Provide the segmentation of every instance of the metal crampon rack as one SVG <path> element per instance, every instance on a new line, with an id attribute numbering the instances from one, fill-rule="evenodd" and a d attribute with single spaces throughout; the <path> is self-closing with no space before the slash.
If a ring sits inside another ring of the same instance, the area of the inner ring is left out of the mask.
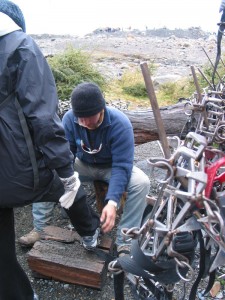
<path id="1" fill-rule="evenodd" d="M 118 258 L 109 264 L 109 270 L 116 275 L 124 271 L 135 288 L 138 299 L 172 299 L 173 291 L 176 283 L 181 281 L 193 283 L 188 299 L 196 299 L 198 285 L 202 277 L 210 276 L 208 285 L 202 295 L 206 295 L 212 287 L 217 269 L 225 264 L 225 156 L 224 152 L 225 140 L 225 126 L 224 111 L 225 107 L 224 90 L 224 85 L 220 84 L 215 91 L 205 89 L 203 95 L 196 94 L 183 106 L 189 120 L 197 117 L 194 130 L 188 133 L 184 140 L 174 136 L 172 154 L 168 157 L 149 158 L 148 162 L 153 171 L 158 168 L 162 170 L 165 176 L 159 180 L 160 188 L 157 196 L 147 195 L 148 207 L 141 228 L 122 229 L 124 237 L 132 242 L 130 255 Z M 195 279 L 193 265 L 196 249 L 200 250 L 200 262 L 199 273 Z"/>

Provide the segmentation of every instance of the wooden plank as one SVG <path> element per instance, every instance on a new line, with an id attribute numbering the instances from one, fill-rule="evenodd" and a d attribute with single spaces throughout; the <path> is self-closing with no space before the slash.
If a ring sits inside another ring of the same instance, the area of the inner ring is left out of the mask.
<path id="1" fill-rule="evenodd" d="M 80 237 L 76 231 L 65 229 L 61 228 L 57 226 L 48 226 L 44 228 L 44 233 L 42 237 L 42 239 L 47 240 L 51 240 L 58 241 L 66 243 L 72 243 L 76 241 L 80 241 Z"/>
<path id="2" fill-rule="evenodd" d="M 28 254 L 28 264 L 33 273 L 34 277 L 49 279 L 85 286 L 101 290 L 105 282 L 107 271 L 107 264 L 95 254 L 84 249 L 76 239 L 74 243 L 62 243 L 57 241 L 58 239 L 56 232 L 60 233 L 60 229 L 53 228 L 55 233 L 56 241 L 50 240 L 43 240 L 36 242 Z M 106 236 L 103 236 L 99 247 L 106 252 L 110 252 L 113 246 L 112 239 Z M 65 229 L 63 230 L 70 231 Z"/>
<path id="3" fill-rule="evenodd" d="M 64 229 L 57 226 L 48 226 L 44 228 L 44 233 L 42 237 L 42 240 L 52 240 L 61 242 L 66 243 L 72 243 L 76 241 L 80 242 L 81 238 L 77 232 L 72 230 Z M 109 236 L 105 235 L 101 238 L 100 239 L 100 243 L 99 248 L 106 250 L 110 253 L 113 251 L 113 240 Z"/>

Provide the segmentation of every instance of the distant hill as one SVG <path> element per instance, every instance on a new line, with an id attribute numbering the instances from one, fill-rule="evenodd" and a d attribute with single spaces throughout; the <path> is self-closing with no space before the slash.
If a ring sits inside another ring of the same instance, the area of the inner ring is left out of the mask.
<path id="1" fill-rule="evenodd" d="M 151 29 L 146 28 L 146 30 L 142 31 L 137 29 L 129 30 L 130 33 L 134 35 L 138 35 L 156 37 L 166 37 L 175 36 L 179 38 L 196 39 L 203 38 L 207 38 L 211 35 L 217 33 L 207 32 L 203 31 L 200 27 L 193 27 L 186 29 L 169 29 L 165 27 L 161 28 L 157 28 Z M 96 35 L 106 33 L 119 36 L 126 35 L 128 31 L 123 31 L 122 29 L 118 28 L 104 27 L 106 28 L 99 28 L 94 31 L 90 34 L 88 35 Z"/>
<path id="2" fill-rule="evenodd" d="M 99 28 L 88 34 L 85 36 L 92 36 L 97 35 L 106 34 L 117 37 L 125 37 L 129 33 L 135 36 L 142 36 L 159 37 L 163 38 L 174 36 L 178 38 L 196 39 L 203 38 L 207 38 L 211 35 L 216 35 L 216 33 L 208 32 L 204 31 L 199 27 L 193 27 L 186 29 L 169 29 L 165 27 L 161 28 L 157 28 L 151 29 L 146 28 L 146 30 L 140 30 L 136 29 L 124 30 L 120 28 L 105 27 L 103 28 Z M 68 38 L 71 36 L 69 35 L 64 35 L 42 34 L 31 34 L 31 36 L 35 39 L 45 39 L 64 38 Z"/>

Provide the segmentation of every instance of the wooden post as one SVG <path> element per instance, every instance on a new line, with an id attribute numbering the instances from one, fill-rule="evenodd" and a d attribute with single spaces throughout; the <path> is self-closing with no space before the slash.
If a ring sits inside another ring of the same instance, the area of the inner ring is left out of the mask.
<path id="1" fill-rule="evenodd" d="M 198 101 L 196 102 L 201 103 L 202 101 L 202 95 L 200 89 L 200 87 L 198 83 L 197 77 L 195 71 L 194 66 L 191 66 L 192 75 L 194 80 L 195 88 L 196 86 L 197 95 L 197 99 Z"/>
<path id="2" fill-rule="evenodd" d="M 158 130 L 159 138 L 162 145 L 162 149 L 164 153 L 165 158 L 169 159 L 171 155 L 165 130 L 163 122 L 161 116 L 160 112 L 155 93 L 148 66 L 146 62 L 143 62 L 140 64 L 145 83 L 146 89 L 150 100 L 150 104 L 151 104 L 155 120 Z"/>
<path id="3" fill-rule="evenodd" d="M 214 88 L 212 84 L 210 82 L 206 76 L 201 70 L 199 67 L 198 70 L 199 72 L 208 84 L 213 91 L 214 89 Z"/>
<path id="4" fill-rule="evenodd" d="M 197 94 L 197 100 L 198 100 L 197 102 L 201 104 L 202 102 L 202 95 L 200 89 L 200 88 L 197 77 L 195 71 L 194 66 L 191 66 L 192 76 L 193 74 L 194 83 L 196 88 Z M 205 106 L 202 111 L 202 114 L 204 119 L 204 123 L 207 128 L 209 128 L 209 124 L 206 111 Z"/>

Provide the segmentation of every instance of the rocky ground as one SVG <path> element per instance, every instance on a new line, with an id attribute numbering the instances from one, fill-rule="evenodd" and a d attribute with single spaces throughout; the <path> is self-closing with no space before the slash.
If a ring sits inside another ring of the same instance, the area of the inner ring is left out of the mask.
<path id="1" fill-rule="evenodd" d="M 208 60 L 204 50 L 214 62 L 216 55 L 216 38 L 215 34 L 205 33 L 198 29 L 193 28 L 186 31 L 164 31 L 166 29 L 141 32 L 112 32 L 108 30 L 100 30 L 83 38 L 64 36 L 33 36 L 46 56 L 51 55 L 62 51 L 70 44 L 79 49 L 87 51 L 91 54 L 94 62 L 102 73 L 111 78 L 120 77 L 124 70 L 131 69 L 138 67 L 141 61 L 154 61 L 158 67 L 155 75 L 159 81 L 174 80 L 190 74 L 190 66 L 202 67 Z M 34 288 L 39 295 L 41 300 L 82 300 L 101 299 L 114 300 L 113 285 L 113 281 L 109 274 L 105 285 L 101 291 L 60 282 L 34 278 L 27 264 L 27 254 L 29 249 L 21 248 L 17 242 L 16 245 L 18 260 L 26 271 Z M 155 190 L 155 182 L 146 166 L 146 158 L 153 156 L 161 156 L 161 152 L 157 142 L 153 142 L 136 147 L 135 158 L 135 162 L 140 168 L 144 168 L 150 177 L 152 183 L 151 188 Z M 32 221 L 31 206 L 26 206 L 28 207 L 15 209 L 15 218 L 16 238 L 28 232 L 32 229 Z M 53 224 L 62 227 L 68 226 L 68 221 L 62 218 L 59 207 L 57 205 L 54 213 Z M 134 300 L 128 282 L 126 282 L 125 289 L 125 300 Z"/>
<path id="2" fill-rule="evenodd" d="M 189 76 L 191 73 L 190 66 L 202 67 L 209 62 L 209 58 L 213 63 L 216 57 L 216 34 L 204 32 L 197 28 L 191 28 L 187 30 L 169 30 L 164 28 L 162 29 L 141 31 L 118 31 L 112 32 L 108 30 L 99 30 L 82 38 L 67 36 L 61 36 L 37 35 L 33 36 L 45 55 L 53 55 L 58 52 L 62 52 L 69 44 L 78 49 L 86 51 L 91 55 L 93 62 L 102 73 L 110 78 L 120 78 L 125 70 L 133 70 L 139 67 L 142 61 L 154 62 L 157 68 L 154 75 L 160 83 L 170 80 L 176 80 L 184 76 Z"/>

